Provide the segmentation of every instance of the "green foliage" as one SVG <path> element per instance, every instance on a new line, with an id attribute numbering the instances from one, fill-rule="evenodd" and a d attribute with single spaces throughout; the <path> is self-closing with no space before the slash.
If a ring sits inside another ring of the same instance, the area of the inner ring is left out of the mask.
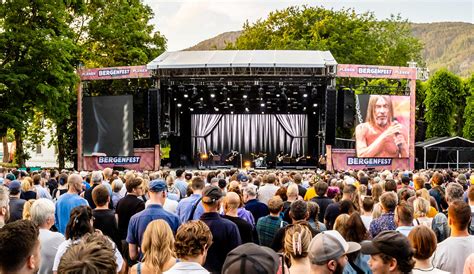
<path id="1" fill-rule="evenodd" d="M 426 96 L 424 103 L 426 107 L 425 119 L 428 124 L 426 135 L 427 138 L 436 137 L 450 136 L 454 133 L 454 129 L 456 109 L 460 107 L 456 104 L 457 98 L 461 92 L 461 79 L 457 76 L 445 69 L 443 69 L 436 72 L 427 83 Z"/>
<path id="2" fill-rule="evenodd" d="M 406 20 L 392 16 L 389 20 L 377 21 L 373 13 L 357 14 L 354 9 L 328 10 L 321 7 L 293 6 L 282 10 L 270 13 L 266 19 L 258 21 L 252 24 L 247 21 L 244 25 L 244 29 L 241 35 L 229 49 L 256 49 L 329 50 L 339 63 L 390 65 L 406 66 L 407 61 L 413 60 L 421 62 L 421 52 L 422 46 L 419 40 L 411 36 L 411 27 Z"/>
<path id="3" fill-rule="evenodd" d="M 469 94 L 471 94 L 467 97 L 466 102 L 466 106 L 464 110 L 464 117 L 465 121 L 463 129 L 463 137 L 472 140 L 474 140 L 474 74 L 472 74 L 471 77 L 464 82 L 464 86 L 466 90 L 468 90 Z"/>
<path id="4" fill-rule="evenodd" d="M 68 25 L 73 13 L 81 7 L 81 1 L 70 1 L 52 0 L 36 1 L 19 0 L 15 1 L 7 1 L 0 6 L 1 29 L 5 31 L 0 32 L 0 75 L 2 106 L 0 113 L 0 131 L 10 128 L 15 129 L 15 138 L 17 142 L 17 163 L 23 166 L 26 155 L 22 148 L 22 136 L 27 133 L 29 122 L 35 117 L 35 113 L 39 110 L 47 117 L 61 116 L 61 110 L 67 110 L 69 103 L 64 96 L 76 82 L 77 78 L 74 69 L 74 62 L 78 49 L 72 39 L 73 34 Z"/>

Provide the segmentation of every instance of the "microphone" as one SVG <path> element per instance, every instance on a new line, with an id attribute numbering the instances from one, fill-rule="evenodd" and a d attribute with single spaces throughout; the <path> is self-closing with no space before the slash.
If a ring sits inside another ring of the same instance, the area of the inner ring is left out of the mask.
<path id="1" fill-rule="evenodd" d="M 398 153 L 398 157 L 401 158 L 401 156 L 402 144 L 400 143 L 401 144 L 396 144 L 398 149 L 397 148 Z M 398 120 L 396 119 L 398 118 L 393 117 L 392 120 L 393 123 L 399 124 Z M 396 132 L 395 135 L 397 137 L 401 134 L 398 132 Z"/>

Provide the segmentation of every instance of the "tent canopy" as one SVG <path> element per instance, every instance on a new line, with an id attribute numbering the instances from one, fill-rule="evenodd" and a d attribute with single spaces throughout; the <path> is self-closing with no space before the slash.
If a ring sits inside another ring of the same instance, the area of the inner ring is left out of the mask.
<path id="1" fill-rule="evenodd" d="M 464 138 L 457 136 L 451 137 L 437 137 L 431 138 L 421 142 L 418 142 L 414 145 L 418 148 L 426 149 L 453 150 L 474 150 L 474 142 Z"/>
<path id="2" fill-rule="evenodd" d="M 245 68 L 243 67 L 257 68 L 324 68 L 328 66 L 336 66 L 337 62 L 329 51 L 290 50 L 214 50 L 212 51 L 187 51 L 165 52 L 156 58 L 147 65 L 147 69 L 155 70 L 160 69 L 178 69 L 201 68 Z"/>

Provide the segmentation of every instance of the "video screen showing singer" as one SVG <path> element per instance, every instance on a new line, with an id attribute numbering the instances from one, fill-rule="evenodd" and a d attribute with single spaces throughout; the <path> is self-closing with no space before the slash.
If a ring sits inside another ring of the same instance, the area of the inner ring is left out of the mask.
<path id="1" fill-rule="evenodd" d="M 409 129 L 404 118 L 409 110 L 400 111 L 400 117 L 395 116 L 394 107 L 391 96 L 385 95 L 371 95 L 368 104 L 365 122 L 358 125 L 355 131 L 357 157 L 402 158 L 409 157 L 408 138 L 408 133 Z M 403 100 L 398 100 L 401 105 L 409 105 L 409 97 L 397 96 Z"/>

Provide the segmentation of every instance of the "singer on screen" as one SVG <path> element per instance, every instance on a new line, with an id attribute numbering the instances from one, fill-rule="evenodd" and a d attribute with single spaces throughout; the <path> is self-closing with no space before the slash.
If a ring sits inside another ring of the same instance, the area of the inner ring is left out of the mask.
<path id="1" fill-rule="evenodd" d="M 394 116 L 394 107 L 390 96 L 378 95 L 371 95 L 369 101 L 367 111 L 366 122 L 358 125 L 355 129 L 357 157 L 373 157 L 396 158 L 403 158 L 408 157 L 408 145 L 407 141 L 408 133 L 408 129 L 401 124 Z"/>

